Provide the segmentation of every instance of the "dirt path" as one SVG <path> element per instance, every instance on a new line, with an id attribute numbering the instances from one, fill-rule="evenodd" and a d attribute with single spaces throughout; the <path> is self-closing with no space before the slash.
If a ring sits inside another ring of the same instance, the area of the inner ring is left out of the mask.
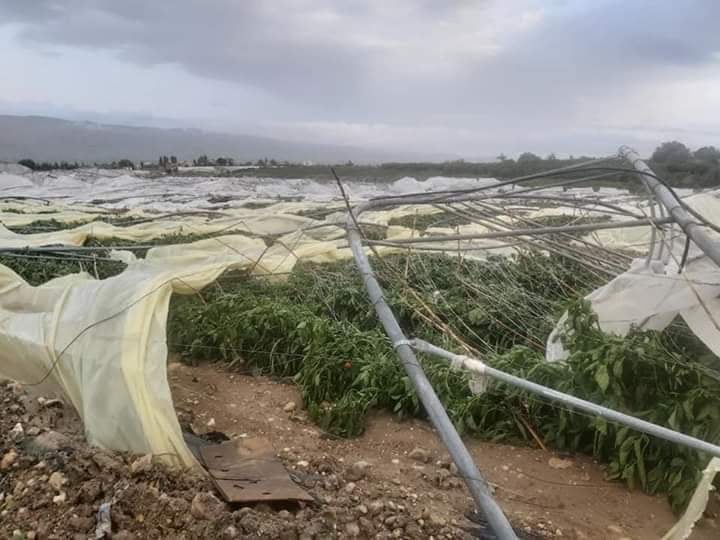
<path id="1" fill-rule="evenodd" d="M 415 420 L 402 422 L 381 413 L 372 418 L 364 436 L 351 440 L 328 437 L 309 421 L 302 409 L 295 387 L 264 378 L 233 374 L 211 365 L 192 367 L 171 362 L 169 369 L 170 382 L 180 422 L 191 425 L 196 433 L 219 430 L 234 438 L 268 438 L 296 481 L 302 485 L 315 502 L 292 506 L 229 506 L 219 500 L 209 479 L 201 474 L 164 467 L 157 458 L 96 449 L 84 442 L 81 423 L 70 406 L 29 393 L 18 384 L 0 381 L 0 533 L 0 539 L 49 540 L 110 538 L 114 540 L 248 538 L 292 540 L 317 540 L 344 538 L 472 539 L 479 529 L 463 515 L 473 504 L 428 423 Z M 603 469 L 584 456 L 557 456 L 541 450 L 470 441 L 470 448 L 485 475 L 496 488 L 495 495 L 523 538 L 620 539 L 658 539 L 675 521 L 663 497 L 650 497 L 603 480 Z M 716 515 L 705 518 L 692 539 L 703 540 L 720 537 Z M 112 536 L 98 530 L 106 525 Z"/>
<path id="2" fill-rule="evenodd" d="M 304 463 L 330 456 L 348 464 L 362 459 L 372 465 L 366 482 L 375 482 L 380 492 L 400 488 L 407 491 L 416 505 L 431 507 L 447 521 L 463 522 L 462 513 L 472 506 L 463 484 L 448 470 L 448 457 L 429 424 L 415 420 L 400 422 L 388 415 L 380 414 L 373 417 L 365 434 L 358 439 L 344 440 L 327 437 L 305 416 L 296 389 L 291 385 L 281 384 L 262 377 L 231 375 L 214 366 L 189 367 L 181 364 L 171 364 L 170 379 L 177 410 L 199 430 L 208 430 L 207 422 L 232 437 L 261 436 L 269 438 L 277 451 L 290 467 L 302 469 Z M 496 497 L 515 523 L 527 524 L 549 536 L 576 538 L 626 538 L 643 539 L 660 538 L 676 521 L 664 497 L 653 497 L 604 480 L 603 468 L 585 456 L 558 456 L 542 450 L 471 441 L 470 448 L 487 479 L 496 486 Z M 693 536 L 696 540 L 720 537 L 715 520 L 706 519 Z M 296 405 L 292 411 L 283 410 L 291 402 Z M 418 448 L 416 459 L 409 457 Z"/>

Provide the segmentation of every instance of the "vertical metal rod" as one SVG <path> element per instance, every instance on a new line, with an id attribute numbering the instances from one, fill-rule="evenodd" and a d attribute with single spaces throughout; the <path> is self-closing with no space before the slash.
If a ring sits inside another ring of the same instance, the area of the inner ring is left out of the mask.
<path id="1" fill-rule="evenodd" d="M 640 174 L 638 175 L 667 210 L 669 214 L 685 233 L 713 262 L 720 266 L 720 245 L 706 234 L 702 227 L 696 223 L 670 190 L 659 181 L 648 174 L 654 174 L 652 170 L 647 166 L 633 149 L 623 145 L 618 153 L 629 162 Z"/>
<path id="2" fill-rule="evenodd" d="M 720 458 L 720 446 L 684 434 L 596 404 L 552 389 L 504 372 L 491 367 L 479 360 L 456 354 L 419 339 L 414 339 L 411 344 L 416 350 L 441 357 L 456 363 L 472 371 L 492 378 L 582 411 L 610 421 L 625 425 L 633 429 L 715 456 Z"/>
<path id="3" fill-rule="evenodd" d="M 486 518 L 490 526 L 499 539 L 513 539 L 517 538 L 510 524 L 491 494 L 487 484 L 481 475 L 471 455 L 463 443 L 426 376 L 387 302 L 363 248 L 361 236 L 351 211 L 347 219 L 348 238 L 356 264 L 362 276 L 365 287 L 378 316 L 400 359 L 429 417 L 467 485 L 473 499 Z M 371 203 L 358 208 L 357 215 L 372 205 Z"/>

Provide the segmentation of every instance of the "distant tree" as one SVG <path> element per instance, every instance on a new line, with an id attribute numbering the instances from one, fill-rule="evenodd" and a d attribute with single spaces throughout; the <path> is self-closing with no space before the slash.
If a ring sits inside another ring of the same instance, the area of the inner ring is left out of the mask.
<path id="1" fill-rule="evenodd" d="M 719 150 L 713 146 L 707 146 L 697 149 L 694 153 L 694 158 L 705 161 L 720 161 L 720 150 Z"/>
<path id="2" fill-rule="evenodd" d="M 530 152 L 525 152 L 520 155 L 517 160 L 517 164 L 530 163 L 540 161 L 541 161 L 541 158 L 535 154 L 534 154 Z"/>
<path id="3" fill-rule="evenodd" d="M 227 165 L 229 166 L 233 166 L 235 165 L 234 160 L 233 158 L 227 158 Z"/>
<path id="4" fill-rule="evenodd" d="M 557 159 L 555 153 L 550 153 L 546 158 L 547 161 L 556 161 Z"/>
<path id="5" fill-rule="evenodd" d="M 660 163 L 667 162 L 677 162 L 691 160 L 692 155 L 687 146 L 677 141 L 669 141 L 661 144 L 654 152 L 652 156 L 652 160 Z"/>
<path id="6" fill-rule="evenodd" d="M 348 160 L 346 164 L 346 166 L 351 167 L 355 166 L 354 165 L 353 161 L 352 160 Z"/>
<path id="7" fill-rule="evenodd" d="M 36 162 L 34 162 L 34 160 L 25 158 L 27 159 L 22 159 L 18 161 L 18 164 L 22 165 L 31 169 L 32 170 L 36 170 L 37 166 Z"/>
<path id="8" fill-rule="evenodd" d="M 173 164 L 177 164 L 177 157 L 173 155 L 173 156 L 170 157 L 170 162 Z"/>
<path id="9" fill-rule="evenodd" d="M 277 166 L 277 161 L 275 159 L 271 159 L 269 163 L 270 163 L 271 166 Z M 267 163 L 267 158 L 266 161 Z"/>
<path id="10" fill-rule="evenodd" d="M 135 170 L 134 169 L 134 164 L 131 160 L 127 159 L 122 159 L 117 162 L 117 167 L 120 168 L 127 168 Z"/>
<path id="11" fill-rule="evenodd" d="M 211 165 L 210 161 L 207 156 L 208 155 L 202 155 L 197 158 L 196 162 L 198 166 L 206 166 Z"/>
<path id="12" fill-rule="evenodd" d="M 504 153 L 502 153 L 498 155 L 496 159 L 501 162 L 503 162 L 507 161 L 508 158 L 507 157 Z"/>

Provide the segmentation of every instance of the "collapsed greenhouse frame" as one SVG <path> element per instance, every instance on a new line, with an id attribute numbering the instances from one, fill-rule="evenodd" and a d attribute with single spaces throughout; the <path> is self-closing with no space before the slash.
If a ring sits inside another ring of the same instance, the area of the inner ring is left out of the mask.
<path id="1" fill-rule="evenodd" d="M 364 248 L 372 245 L 408 246 L 436 241 L 500 238 L 637 226 L 651 225 L 651 245 L 645 263 L 649 265 L 654 257 L 661 258 L 664 246 L 657 238 L 657 230 L 665 224 L 678 224 L 685 236 L 685 247 L 680 267 L 685 263 L 691 241 L 720 268 L 720 246 L 705 233 L 704 227 L 715 227 L 686 205 L 640 158 L 630 147 L 621 147 L 617 155 L 633 166 L 630 170 L 603 166 L 604 159 L 500 182 L 491 187 L 496 188 L 528 180 L 558 176 L 569 171 L 601 172 L 596 176 L 567 180 L 565 184 L 577 184 L 616 172 L 632 172 L 641 180 L 651 199 L 651 215 L 648 219 L 609 224 L 595 224 L 515 230 L 485 234 L 409 238 L 391 242 L 367 240 L 358 220 L 363 212 L 400 204 L 430 204 L 460 202 L 486 198 L 501 199 L 503 194 L 483 195 L 483 191 L 489 187 L 377 198 L 352 209 L 340 181 L 336 176 L 347 205 L 347 235 L 356 265 L 377 315 L 430 419 L 447 449 L 477 506 L 498 538 L 505 539 L 517 538 L 513 528 L 492 495 L 491 491 L 426 376 L 414 352 L 424 352 L 450 361 L 454 367 L 465 368 L 482 376 L 492 378 L 575 408 L 646 433 L 720 458 L 720 446 L 696 438 L 578 398 L 497 370 L 474 358 L 457 354 L 421 340 L 408 339 L 384 296 L 382 288 L 374 272 Z M 661 215 L 656 215 L 655 204 Z M 525 193 L 534 189 L 526 188 Z"/>

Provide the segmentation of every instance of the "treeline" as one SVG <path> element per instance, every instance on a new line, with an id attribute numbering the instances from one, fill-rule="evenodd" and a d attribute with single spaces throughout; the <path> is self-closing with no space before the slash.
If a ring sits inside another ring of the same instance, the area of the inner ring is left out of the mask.
<path id="1" fill-rule="evenodd" d="M 31 159 L 26 158 L 18 161 L 17 163 L 35 171 L 66 170 L 72 170 L 89 166 L 84 162 L 68 162 L 64 161 L 58 162 L 37 162 Z M 93 167 L 108 169 L 135 169 L 135 165 L 130 159 L 121 159 L 121 160 L 104 163 L 100 163 L 96 162 L 92 163 Z"/>
<path id="2" fill-rule="evenodd" d="M 577 164 L 594 159 L 586 156 L 559 158 L 553 153 L 543 157 L 530 152 L 526 152 L 513 159 L 501 154 L 492 162 L 472 162 L 461 160 L 441 162 L 389 162 L 378 165 L 357 165 L 350 161 L 335 165 L 336 172 L 344 179 L 387 182 L 408 176 L 421 180 L 434 176 L 461 177 L 492 177 L 502 179 L 519 177 Z M 668 140 L 657 147 L 648 163 L 657 174 L 666 180 L 671 186 L 697 189 L 720 186 L 720 150 L 713 146 L 704 146 L 693 151 L 681 142 Z M 152 169 L 175 173 L 180 166 L 255 167 L 243 173 L 260 177 L 311 178 L 321 180 L 333 180 L 327 164 L 304 164 L 265 158 L 254 161 L 236 162 L 233 158 L 221 156 L 213 159 L 204 154 L 192 160 L 182 161 L 173 155 L 169 156 L 163 155 L 155 162 L 143 162 L 135 163 L 128 159 L 92 165 L 105 168 Z M 637 176 L 628 174 L 594 181 L 589 186 L 620 186 L 632 189 L 637 186 Z M 75 169 L 86 164 L 63 162 L 58 163 L 36 162 L 30 159 L 25 159 L 18 162 L 34 170 Z M 231 169 L 212 173 L 230 175 L 235 174 Z"/>
<path id="3" fill-rule="evenodd" d="M 404 175 L 420 177 L 432 176 L 513 178 L 577 164 L 593 159 L 586 156 L 558 159 L 553 153 L 544 158 L 529 152 L 521 154 L 517 159 L 511 159 L 502 154 L 493 162 L 468 162 L 461 160 L 438 163 L 383 163 L 380 168 Z M 704 146 L 693 151 L 681 142 L 669 141 L 659 145 L 653 153 L 648 164 L 656 173 L 674 187 L 695 188 L 695 189 L 720 186 L 720 150 L 712 146 Z M 611 180 L 598 181 L 595 185 L 628 185 L 633 181 L 634 175 L 623 175 Z"/>
<path id="4" fill-rule="evenodd" d="M 426 171 L 432 171 L 432 176 L 477 177 L 512 178 L 541 172 L 577 164 L 593 159 L 587 156 L 571 157 L 564 159 L 557 158 L 555 154 L 551 154 L 543 158 L 531 152 L 526 152 L 519 155 L 517 159 L 511 159 L 501 153 L 494 162 L 470 162 L 463 160 L 450 161 L 439 163 L 428 162 L 424 163 L 409 163 L 395 162 L 383 163 L 380 167 L 386 170 L 395 170 L 407 173 L 409 168 L 413 168 Z"/>
<path id="5" fill-rule="evenodd" d="M 675 187 L 694 188 L 706 188 L 720 185 L 720 150 L 712 146 L 704 146 L 693 151 L 681 142 L 675 141 L 670 141 L 661 144 L 652 155 L 649 165 L 658 175 L 666 180 Z"/>
<path id="6" fill-rule="evenodd" d="M 31 159 L 23 159 L 18 161 L 19 164 L 29 168 L 34 171 L 45 171 L 57 169 L 64 170 L 72 170 L 85 165 L 77 162 L 70 163 L 65 161 L 57 162 L 36 162 Z"/>

